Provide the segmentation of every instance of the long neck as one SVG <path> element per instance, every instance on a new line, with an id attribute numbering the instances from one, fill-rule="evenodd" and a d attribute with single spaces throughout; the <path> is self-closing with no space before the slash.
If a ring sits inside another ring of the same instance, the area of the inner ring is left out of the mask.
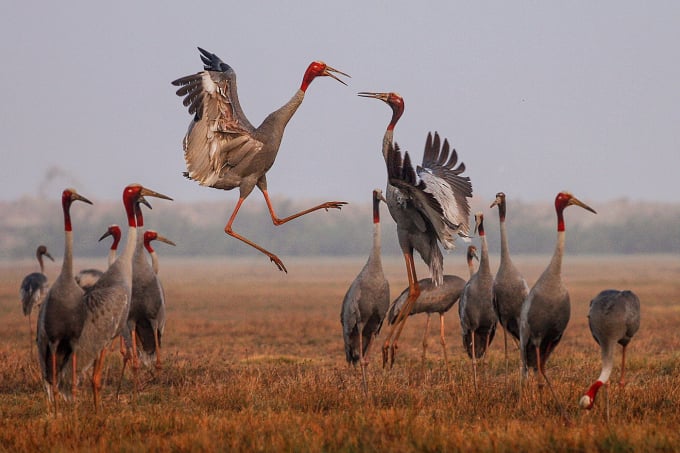
<path id="1" fill-rule="evenodd" d="M 387 161 L 387 156 L 389 148 L 392 146 L 393 142 L 393 137 L 394 133 L 393 129 L 393 125 L 390 123 L 384 135 L 383 139 L 383 143 L 382 150 L 385 161 L 386 163 Z"/>
<path id="2" fill-rule="evenodd" d="M 381 233 L 380 222 L 379 201 L 374 199 L 373 206 L 373 245 L 369 260 L 377 260 L 379 263 L 381 260 Z"/>
<path id="3" fill-rule="evenodd" d="M 470 255 L 467 259 L 467 261 L 469 272 L 469 277 L 472 278 L 473 274 L 474 276 L 475 271 L 473 259 Z"/>
<path id="4" fill-rule="evenodd" d="M 270 141 L 269 145 L 274 149 L 278 150 L 285 128 L 288 123 L 304 99 L 304 91 L 298 90 L 292 98 L 285 104 L 275 111 L 269 114 L 257 129 L 262 133 L 267 135 Z"/>
<path id="5" fill-rule="evenodd" d="M 109 266 L 115 262 L 116 258 L 116 254 L 117 252 L 115 248 L 111 248 L 109 251 L 108 256 L 108 264 Z"/>
<path id="6" fill-rule="evenodd" d="M 131 282 L 132 278 L 132 259 L 136 250 L 137 238 L 138 235 L 136 226 L 134 224 L 129 226 L 125 247 L 123 251 L 116 261 L 118 263 L 122 266 L 122 272 L 125 278 Z"/>
<path id="7" fill-rule="evenodd" d="M 507 235 L 506 225 L 505 221 L 506 217 L 506 213 L 505 204 L 501 203 L 499 206 L 500 233 L 501 245 L 501 261 L 504 261 L 509 258 L 509 249 Z"/>
<path id="8" fill-rule="evenodd" d="M 40 269 L 40 273 L 43 273 L 44 275 L 44 266 L 43 257 L 41 253 L 37 254 L 37 258 L 39 263 Z"/>
<path id="9" fill-rule="evenodd" d="M 490 275 L 490 267 L 488 253 L 488 246 L 485 234 L 483 228 L 479 228 L 479 233 L 481 240 L 481 254 L 479 267 L 478 272 L 482 275 L 486 274 Z"/>
<path id="10" fill-rule="evenodd" d="M 74 278 L 73 269 L 73 236 L 72 232 L 69 227 L 69 229 L 65 230 L 65 249 L 62 267 L 61 273 L 65 278 L 72 279 Z"/>
<path id="11" fill-rule="evenodd" d="M 551 275 L 559 276 L 561 273 L 561 268 L 564 251 L 565 239 L 565 233 L 563 230 L 557 232 L 557 240 L 555 249 L 550 263 L 547 270 Z"/>
<path id="12" fill-rule="evenodd" d="M 152 249 L 149 253 L 151 257 L 152 262 L 152 266 L 154 273 L 154 274 L 158 274 L 159 270 L 159 266 L 157 253 L 153 250 Z"/>

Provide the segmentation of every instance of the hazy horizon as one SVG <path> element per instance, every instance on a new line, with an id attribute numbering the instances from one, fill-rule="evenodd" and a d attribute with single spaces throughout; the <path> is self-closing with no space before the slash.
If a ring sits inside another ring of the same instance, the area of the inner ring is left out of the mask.
<path id="1" fill-rule="evenodd" d="M 385 170 L 379 147 L 391 112 L 383 102 L 357 97 L 358 91 L 397 91 L 404 97 L 406 108 L 394 138 L 419 163 L 427 131 L 436 131 L 450 140 L 471 177 L 475 196 L 488 201 L 501 189 L 513 200 L 550 202 L 564 188 L 588 203 L 619 200 L 679 203 L 677 176 L 680 146 L 680 60 L 675 57 L 680 39 L 680 3 L 596 2 L 541 3 L 525 1 L 476 3 L 458 2 L 344 2 L 340 4 L 209 2 L 193 6 L 173 1 L 158 5 L 125 1 L 104 5 L 80 1 L 66 4 L 14 2 L 0 21 L 0 52 L 5 70 L 0 75 L 4 91 L 2 105 L 2 202 L 29 196 L 58 200 L 63 187 L 73 186 L 93 200 L 118 200 L 123 186 L 135 180 L 181 201 L 221 201 L 233 204 L 239 194 L 203 187 L 181 176 L 185 169 L 181 141 L 191 118 L 169 81 L 202 70 L 196 45 L 215 53 L 237 71 L 240 101 L 249 120 L 256 125 L 294 94 L 310 61 L 319 59 L 351 75 L 347 87 L 325 77 L 313 82 L 301 107 L 288 125 L 277 160 L 267 177 L 273 198 L 367 201 L 373 188 L 385 188 Z M 263 203 L 261 194 L 254 192 L 249 203 Z"/>

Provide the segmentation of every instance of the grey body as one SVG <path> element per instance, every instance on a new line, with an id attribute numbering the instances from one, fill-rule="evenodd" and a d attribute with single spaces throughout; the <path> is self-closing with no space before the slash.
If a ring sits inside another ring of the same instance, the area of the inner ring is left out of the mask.
<path id="1" fill-rule="evenodd" d="M 44 273 L 44 267 L 43 256 L 47 256 L 53 260 L 46 247 L 42 245 L 36 249 L 36 257 L 39 263 L 40 271 L 31 273 L 25 276 L 20 286 L 20 298 L 22 302 L 22 311 L 25 316 L 30 316 L 34 306 L 38 306 L 46 296 L 49 290 L 48 278 Z"/>
<path id="2" fill-rule="evenodd" d="M 442 285 L 435 286 L 430 278 L 422 279 L 418 281 L 421 291 L 420 296 L 416 299 L 415 304 L 409 315 L 414 315 L 420 313 L 436 313 L 443 314 L 450 310 L 460 297 L 467 281 L 460 277 L 453 275 L 444 275 Z M 409 295 L 409 288 L 407 287 L 393 302 L 390 308 L 388 319 L 390 324 L 394 323 L 398 314 Z"/>
<path id="3" fill-rule="evenodd" d="M 374 201 L 373 243 L 367 262 L 351 284 L 343 300 L 341 311 L 341 320 L 347 362 L 354 364 L 365 356 L 374 337 L 379 333 L 390 302 L 390 295 L 389 284 L 383 273 L 381 257 L 381 242 L 379 216 L 379 201 L 375 198 L 380 191 L 374 191 Z M 363 347 L 360 351 L 360 341 Z"/>
<path id="4" fill-rule="evenodd" d="M 520 326 L 520 347 L 525 374 L 529 367 L 538 371 L 539 364 L 537 360 L 536 347 L 538 347 L 541 355 L 541 367 L 546 363 L 551 353 L 560 341 L 570 318 L 570 297 L 561 277 L 561 268 L 564 245 L 564 232 L 558 232 L 557 246 L 550 263 L 531 289 L 522 307 Z"/>
<path id="5" fill-rule="evenodd" d="M 474 358 L 480 358 L 485 354 L 487 345 L 490 345 L 495 335 L 497 316 L 493 304 L 493 277 L 491 273 L 488 254 L 488 248 L 485 235 L 481 235 L 481 254 L 479 268 L 466 284 L 460 299 L 459 308 L 459 314 L 464 348 L 469 356 L 473 357 L 472 341 L 474 335 Z"/>
<path id="6" fill-rule="evenodd" d="M 511 259 L 509 249 L 505 218 L 505 194 L 499 193 L 495 204 L 499 205 L 500 223 L 500 236 L 501 242 L 500 263 L 493 283 L 494 305 L 498 319 L 504 329 L 512 335 L 517 341 L 520 337 L 520 330 L 519 325 L 522 305 L 528 294 L 529 288 L 524 278 Z"/>
<path id="7" fill-rule="evenodd" d="M 132 297 L 127 320 L 127 325 L 130 332 L 135 332 L 138 346 L 138 352 L 144 363 L 148 364 L 150 360 L 155 358 L 156 350 L 154 338 L 154 331 L 158 332 L 158 339 L 160 344 L 165 323 L 165 308 L 164 293 L 159 279 L 145 255 L 143 234 L 139 234 L 132 266 L 133 271 L 132 286 Z"/>
<path id="8" fill-rule="evenodd" d="M 601 347 L 603 363 L 611 361 L 616 343 L 626 347 L 639 328 L 640 324 L 640 300 L 633 292 L 628 290 L 622 291 L 610 289 L 601 292 L 591 301 L 588 316 L 589 326 L 594 339 Z"/>

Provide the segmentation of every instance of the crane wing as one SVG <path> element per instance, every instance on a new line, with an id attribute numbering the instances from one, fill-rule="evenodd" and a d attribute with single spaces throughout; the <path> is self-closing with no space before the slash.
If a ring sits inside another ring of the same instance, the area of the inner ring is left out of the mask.
<path id="1" fill-rule="evenodd" d="M 450 184 L 444 179 L 437 176 L 433 170 L 418 167 L 420 182 L 416 176 L 407 151 L 402 159 L 398 144 L 388 148 L 388 160 L 387 164 L 389 183 L 398 188 L 406 195 L 419 212 L 433 227 L 439 240 L 446 249 L 454 248 L 455 234 L 466 234 L 468 230 L 468 218 L 462 219 L 465 212 L 469 213 L 469 206 L 466 199 L 463 210 L 458 206 Z M 439 146 L 439 142 L 433 143 L 430 134 L 425 148 Z M 435 171 L 442 171 L 438 167 Z"/>
<path id="2" fill-rule="evenodd" d="M 456 166 L 458 162 L 458 156 L 455 149 L 451 149 L 446 138 L 441 145 L 439 134 L 435 131 L 434 138 L 429 132 L 426 142 L 423 157 L 422 165 L 417 167 L 416 171 L 424 185 L 424 191 L 433 195 L 439 202 L 442 207 L 447 223 L 454 225 L 454 232 L 464 237 L 469 233 L 469 227 L 468 220 L 470 216 L 470 209 L 468 198 L 472 197 L 472 186 L 469 177 L 460 175 L 465 171 L 465 166 L 462 162 Z"/>
<path id="3" fill-rule="evenodd" d="M 243 113 L 238 98 L 236 83 L 236 75 L 232 68 L 215 55 L 199 48 L 204 65 L 204 71 L 177 79 L 171 83 L 180 87 L 176 92 L 178 96 L 184 97 L 183 103 L 194 116 L 183 142 L 186 163 L 188 171 L 186 175 L 204 185 L 213 185 L 222 175 L 261 149 L 263 144 L 252 136 L 255 129 Z"/>

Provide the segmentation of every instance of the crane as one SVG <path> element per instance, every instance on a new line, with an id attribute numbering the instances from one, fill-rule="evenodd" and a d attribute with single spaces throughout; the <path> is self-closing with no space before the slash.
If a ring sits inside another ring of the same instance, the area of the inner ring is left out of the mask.
<path id="1" fill-rule="evenodd" d="M 359 361 L 362 373 L 362 383 L 364 394 L 368 394 L 366 375 L 366 368 L 368 364 L 368 353 L 374 337 L 379 333 L 390 302 L 390 295 L 389 284 L 383 272 L 381 256 L 380 201 L 386 201 L 380 189 L 374 189 L 372 195 L 373 219 L 373 244 L 367 262 L 350 286 L 343 300 L 341 312 L 341 320 L 347 363 L 355 364 Z"/>
<path id="2" fill-rule="evenodd" d="M 557 219 L 557 240 L 553 256 L 549 264 L 531 289 L 522 306 L 520 317 L 520 352 L 522 363 L 522 374 L 525 378 L 529 368 L 542 375 L 566 420 L 566 414 L 559 402 L 545 371 L 545 365 L 549 357 L 561 339 L 570 317 L 570 298 L 561 276 L 561 268 L 565 245 L 565 231 L 564 210 L 570 206 L 578 206 L 591 212 L 596 213 L 591 207 L 579 200 L 569 192 L 564 191 L 558 193 L 554 203 Z"/>
<path id="3" fill-rule="evenodd" d="M 85 317 L 82 332 L 75 346 L 78 354 L 78 367 L 82 372 L 92 367 L 92 386 L 95 411 L 98 407 L 103 362 L 107 348 L 115 336 L 122 334 L 122 327 L 125 323 L 132 294 L 132 262 L 137 240 L 137 231 L 135 213 L 138 203 L 149 205 L 145 197 L 153 197 L 170 200 L 171 198 L 138 184 L 130 184 L 124 188 L 122 196 L 128 222 L 128 232 L 124 250 L 91 289 L 81 298 L 80 302 L 84 308 Z"/>
<path id="4" fill-rule="evenodd" d="M 22 305 L 23 314 L 28 318 L 30 343 L 30 357 L 33 357 L 33 331 L 31 318 L 31 314 L 34 306 L 39 307 L 48 292 L 49 288 L 48 278 L 44 272 L 44 266 L 43 255 L 53 261 L 55 261 L 48 251 L 46 245 L 38 245 L 36 252 L 36 257 L 39 263 L 40 271 L 31 273 L 25 276 L 21 283 L 19 292 Z"/>
<path id="5" fill-rule="evenodd" d="M 88 268 L 80 271 L 75 278 L 78 285 L 86 291 L 90 289 L 103 274 L 103 271 L 95 268 Z M 107 264 L 110 265 L 115 261 L 117 247 L 121 237 L 121 231 L 119 226 L 114 224 L 109 226 L 106 233 L 101 238 L 100 236 L 99 241 L 110 235 L 114 238 L 110 248 L 108 258 Z"/>
<path id="6" fill-rule="evenodd" d="M 139 356 L 146 365 L 155 359 L 156 370 L 161 368 L 161 347 L 162 335 L 165 324 L 165 301 L 163 288 L 160 280 L 157 276 L 158 272 L 158 262 L 157 255 L 151 244 L 152 241 L 156 240 L 175 246 L 175 243 L 153 230 L 146 230 L 142 236 L 143 246 L 152 258 L 151 266 L 144 256 L 136 254 L 133 263 L 133 278 L 132 303 L 128 317 L 128 326 L 132 335 L 133 359 L 133 366 L 137 367 L 136 362 Z"/>
<path id="7" fill-rule="evenodd" d="M 478 233 L 481 240 L 481 256 L 478 270 L 468 281 L 461 296 L 459 306 L 459 314 L 463 341 L 463 345 L 468 355 L 472 360 L 474 384 L 477 389 L 477 359 L 482 358 L 494 338 L 498 319 L 493 304 L 493 277 L 490 270 L 487 242 L 483 223 L 484 217 L 482 212 L 475 214 L 475 229 Z"/>
<path id="8" fill-rule="evenodd" d="M 204 71 L 177 79 L 171 83 L 179 88 L 176 93 L 184 99 L 183 103 L 194 116 L 183 142 L 184 153 L 187 169 L 184 176 L 202 185 L 224 190 L 239 188 L 239 199 L 224 229 L 225 233 L 253 247 L 270 258 L 280 271 L 288 272 L 283 263 L 277 256 L 233 230 L 232 225 L 242 204 L 256 186 L 262 192 L 274 225 L 278 226 L 296 218 L 317 210 L 340 209 L 346 202 L 330 201 L 283 218 L 276 215 L 267 190 L 266 174 L 275 161 L 286 125 L 303 101 L 307 88 L 316 77 L 328 76 L 346 85 L 337 75 L 350 76 L 319 61 L 314 61 L 308 66 L 299 89 L 287 103 L 267 116 L 260 126 L 254 127 L 242 111 L 237 94 L 236 75 L 233 69 L 214 54 L 198 47 L 204 66 Z"/>
<path id="9" fill-rule="evenodd" d="M 518 342 L 520 337 L 519 326 L 520 314 L 522 305 L 529 291 L 528 284 L 511 259 L 509 249 L 506 225 L 506 193 L 498 192 L 494 201 L 490 207 L 498 206 L 501 245 L 500 258 L 500 264 L 493 282 L 493 303 L 499 322 L 503 328 L 504 348 L 506 367 L 506 378 L 508 374 L 508 361 L 507 332 Z"/>
<path id="10" fill-rule="evenodd" d="M 607 407 L 607 420 L 609 416 L 609 405 L 608 392 L 609 380 L 613 367 L 613 360 L 614 350 L 617 343 L 622 346 L 621 375 L 619 382 L 620 387 L 625 384 L 625 355 L 628 344 L 640 327 L 640 301 L 637 295 L 629 290 L 619 291 L 612 288 L 601 292 L 591 301 L 588 315 L 589 325 L 593 337 L 601 349 L 602 370 L 598 378 L 581 398 L 579 403 L 582 408 L 589 409 L 593 407 L 597 393 L 602 385 L 606 385 Z"/>
<path id="11" fill-rule="evenodd" d="M 68 374 L 67 361 L 74 359 L 72 363 L 75 364 L 76 344 L 83 328 L 84 314 L 81 302 L 83 291 L 77 284 L 74 277 L 73 264 L 73 235 L 70 211 L 72 203 L 76 201 L 92 204 L 87 198 L 77 193 L 76 189 L 68 188 L 62 192 L 61 200 L 64 222 L 65 248 L 61 271 L 59 275 L 51 286 L 40 309 L 37 328 L 37 344 L 39 361 L 49 404 L 53 404 L 55 415 L 58 410 L 58 395 L 60 380 L 63 371 Z M 75 382 L 76 369 L 74 365 L 71 369 L 73 382 Z M 75 386 L 71 390 L 75 395 Z"/>
<path id="12" fill-rule="evenodd" d="M 393 131 L 404 110 L 403 98 L 396 93 L 359 92 L 359 96 L 381 100 L 389 105 L 393 113 L 384 135 L 382 151 L 388 171 L 386 198 L 389 211 L 397 226 L 398 239 L 405 261 L 409 286 L 409 297 L 388 334 L 383 347 L 383 366 L 389 363 L 392 367 L 399 336 L 420 292 L 412 250 L 417 250 L 423 260 L 428 265 L 433 284 L 437 286 L 443 284 L 443 257 L 439 248 L 440 243 L 447 249 L 452 249 L 457 235 L 467 237 L 470 208 L 467 198 L 472 197 L 472 187 L 469 177 L 459 176 L 466 170 L 463 163 L 456 167 L 458 157 L 455 149 L 450 149 L 447 138 L 441 143 L 438 133 L 428 133 L 422 165 L 417 167 L 418 181 L 407 151 L 403 160 L 398 145 L 393 142 Z"/>

